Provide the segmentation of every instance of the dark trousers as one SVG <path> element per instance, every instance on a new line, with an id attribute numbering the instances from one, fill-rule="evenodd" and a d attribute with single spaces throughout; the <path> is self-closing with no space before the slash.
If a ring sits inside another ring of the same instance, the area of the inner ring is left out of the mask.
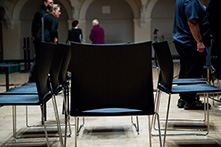
<path id="1" fill-rule="evenodd" d="M 180 67 L 179 78 L 201 78 L 203 74 L 203 67 L 205 63 L 206 59 L 206 52 L 203 53 L 197 52 L 197 47 L 195 46 L 186 46 L 176 41 L 174 41 L 175 46 L 177 51 L 180 56 Z M 193 103 L 196 99 L 196 93 L 191 93 L 193 94 L 180 94 L 180 98 L 188 102 L 189 103 Z"/>

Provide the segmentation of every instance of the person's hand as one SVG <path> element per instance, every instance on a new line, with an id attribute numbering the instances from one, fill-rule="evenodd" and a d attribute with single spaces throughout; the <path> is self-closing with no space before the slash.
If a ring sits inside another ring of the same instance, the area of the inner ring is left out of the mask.
<path id="1" fill-rule="evenodd" d="M 203 53 L 205 50 L 206 49 L 204 44 L 202 43 L 204 42 L 198 42 L 197 45 L 197 51 L 201 53 Z"/>
<path id="2" fill-rule="evenodd" d="M 55 43 L 58 42 L 58 38 L 54 38 L 54 41 Z"/>

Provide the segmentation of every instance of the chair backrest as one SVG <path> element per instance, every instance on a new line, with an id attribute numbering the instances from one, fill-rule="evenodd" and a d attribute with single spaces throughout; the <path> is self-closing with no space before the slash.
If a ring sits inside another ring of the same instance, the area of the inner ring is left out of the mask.
<path id="1" fill-rule="evenodd" d="M 46 101 L 51 98 L 52 94 L 51 95 L 51 90 L 48 85 L 49 85 L 48 80 L 48 76 L 51 66 L 53 56 L 53 52 L 55 47 L 55 44 L 42 42 L 41 45 L 41 46 L 38 51 L 38 55 L 36 57 L 36 79 L 37 77 L 36 84 L 37 88 L 39 97 L 41 103 Z"/>
<path id="2" fill-rule="evenodd" d="M 58 44 L 59 48 L 62 48 L 64 54 L 61 67 L 59 75 L 59 83 L 63 85 L 66 84 L 68 79 L 67 78 L 67 73 L 69 65 L 71 58 L 71 50 L 70 45 L 64 44 Z"/>
<path id="3" fill-rule="evenodd" d="M 172 84 L 173 78 L 173 61 L 169 46 L 167 41 L 162 41 L 164 42 L 159 42 L 153 43 L 153 46 L 156 56 L 160 70 L 159 78 L 158 83 L 158 88 L 168 93 L 172 92 L 171 91 Z"/>
<path id="4" fill-rule="evenodd" d="M 53 60 L 52 58 L 52 63 L 50 71 L 50 80 L 52 88 L 52 93 L 56 95 L 62 90 L 62 86 L 59 81 L 59 75 L 61 70 L 63 58 L 64 58 L 64 51 L 62 47 L 60 46 L 62 45 L 57 45 L 54 47 Z"/>
<path id="5" fill-rule="evenodd" d="M 125 44 L 109 44 L 99 45 L 85 44 L 71 43 L 71 56 L 70 69 L 72 74 L 71 87 L 71 116 L 79 116 L 80 112 L 86 110 L 105 108 L 128 108 L 141 110 L 146 115 L 154 113 L 153 96 L 152 71 L 151 54 L 151 42 L 141 42 L 143 43 Z"/>

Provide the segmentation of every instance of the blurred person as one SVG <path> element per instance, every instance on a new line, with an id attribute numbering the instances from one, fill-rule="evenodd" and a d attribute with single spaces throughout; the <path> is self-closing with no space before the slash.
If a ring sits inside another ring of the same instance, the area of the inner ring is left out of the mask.
<path id="1" fill-rule="evenodd" d="M 209 47 L 210 43 L 210 31 L 208 19 L 207 14 L 205 7 L 201 4 L 199 0 L 177 0 L 176 3 L 174 22 L 173 35 L 174 43 L 177 51 L 180 56 L 180 69 L 179 78 L 201 78 L 203 74 L 203 65 L 205 64 L 206 54 L 206 47 Z M 202 110 L 204 109 L 204 105 L 199 99 L 195 93 L 191 94 L 180 94 L 180 98 L 177 105 L 179 108 L 190 109 L 197 109 Z"/>
<path id="2" fill-rule="evenodd" d="M 71 28 L 68 32 L 68 38 L 66 42 L 71 41 L 77 42 L 81 43 L 83 37 L 82 32 L 82 31 L 79 27 L 79 21 L 78 20 L 74 20 L 72 23 L 72 30 Z"/>
<path id="3" fill-rule="evenodd" d="M 96 19 L 95 18 L 92 22 L 93 29 L 92 27 L 92 29 L 89 37 L 92 42 L 92 44 L 104 44 L 104 30 L 103 28 L 99 26 L 99 21 Z"/>
<path id="4" fill-rule="evenodd" d="M 60 5 L 56 4 L 53 4 L 53 6 L 51 10 L 50 14 L 45 17 L 45 42 L 52 42 L 57 43 L 58 41 L 58 30 L 57 32 L 58 26 L 58 18 L 59 18 L 61 14 L 60 9 Z"/>
<path id="5" fill-rule="evenodd" d="M 35 39 L 33 40 L 35 52 L 35 58 L 37 55 L 37 51 L 38 51 L 40 47 L 40 43 L 43 39 L 44 41 L 44 36 L 42 36 L 42 24 L 44 24 L 44 19 L 45 17 L 48 13 L 52 7 L 54 2 L 53 0 L 43 0 L 42 3 L 40 10 L 35 13 L 32 22 L 31 30 L 32 36 Z M 35 64 L 35 60 L 34 58 L 34 62 L 30 70 L 29 77 L 29 82 L 35 82 L 36 80 L 36 73 Z"/>

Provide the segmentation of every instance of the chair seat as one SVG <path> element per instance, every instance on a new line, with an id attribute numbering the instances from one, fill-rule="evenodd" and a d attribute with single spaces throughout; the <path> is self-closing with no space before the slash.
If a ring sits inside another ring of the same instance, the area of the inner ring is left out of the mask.
<path id="1" fill-rule="evenodd" d="M 17 87 L 11 88 L 10 87 L 9 91 L 8 91 L 1 93 L 0 94 L 1 95 L 18 95 L 22 94 L 24 95 L 28 95 L 33 94 L 31 95 L 35 94 L 34 95 L 36 94 L 37 96 L 38 93 L 36 85 L 36 83 L 26 83 Z"/>
<path id="2" fill-rule="evenodd" d="M 100 108 L 102 109 L 97 109 L 87 110 L 80 112 L 80 115 L 85 116 L 120 116 L 131 115 L 129 116 L 134 115 L 150 115 L 150 112 L 147 112 L 149 113 L 143 111 L 143 110 L 136 109 L 122 108 Z M 153 112 L 152 114 L 154 114 Z M 73 114 L 72 116 L 74 116 Z"/>
<path id="3" fill-rule="evenodd" d="M 38 95 L 0 95 L 0 105 L 39 105 L 40 103 Z"/>
<path id="4" fill-rule="evenodd" d="M 216 92 L 220 92 L 221 90 L 221 88 L 218 88 L 213 86 L 209 84 L 195 84 L 193 85 L 178 85 L 178 86 L 176 85 L 172 86 L 171 94 L 172 93 L 205 93 Z"/>
<path id="5" fill-rule="evenodd" d="M 204 84 L 208 82 L 203 78 L 185 78 L 183 79 L 173 79 L 173 82 L 171 83 L 180 85 L 187 84 Z"/>

